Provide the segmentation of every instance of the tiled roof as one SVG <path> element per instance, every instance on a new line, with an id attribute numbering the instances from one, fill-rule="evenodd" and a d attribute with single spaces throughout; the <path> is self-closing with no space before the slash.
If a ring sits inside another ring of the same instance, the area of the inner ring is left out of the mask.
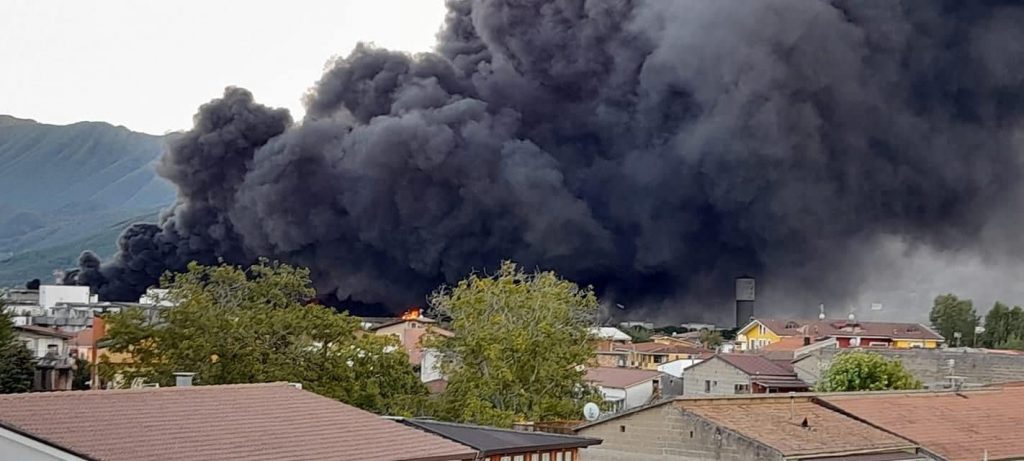
<path id="1" fill-rule="evenodd" d="M 737 368 L 748 375 L 791 376 L 796 376 L 791 368 L 784 367 L 773 361 L 761 356 L 748 354 L 729 353 L 731 354 L 718 354 L 717 357 Z"/>
<path id="2" fill-rule="evenodd" d="M 981 459 L 986 450 L 990 459 L 1024 459 L 1024 387 L 1011 386 L 959 392 L 894 393 L 822 396 L 820 400 L 869 423 L 898 434 L 919 444 L 924 448 L 951 461 Z"/>
<path id="3" fill-rule="evenodd" d="M 614 346 L 615 350 L 626 351 L 633 351 L 641 353 L 656 354 L 688 354 L 695 355 L 708 351 L 705 349 L 697 348 L 676 344 L 664 344 L 651 342 L 646 343 L 624 344 Z"/>
<path id="4" fill-rule="evenodd" d="M 597 367 L 588 369 L 584 380 L 604 387 L 623 389 L 643 382 L 655 379 L 660 376 L 660 372 L 650 370 L 646 370 L 627 368 L 601 367 Z"/>
<path id="5" fill-rule="evenodd" d="M 881 337 L 894 339 L 943 340 L 941 336 L 925 326 L 918 323 L 874 322 L 839 320 L 755 319 L 772 331 L 781 336 L 798 336 L 809 335 L 816 338 L 826 336 L 840 336 Z"/>
<path id="6" fill-rule="evenodd" d="M 205 459 L 228 460 L 357 460 L 374 461 L 475 459 L 476 451 L 443 438 L 427 434 L 331 399 L 291 387 L 284 383 L 265 384 L 180 387 L 0 395 L 0 424 L 56 446 L 102 461 L 180 461 Z"/>
<path id="7" fill-rule="evenodd" d="M 674 403 L 683 410 L 700 416 L 779 451 L 785 456 L 802 456 L 823 454 L 883 452 L 912 448 L 913 443 L 839 413 L 818 405 L 806 398 L 782 398 L 764 399 L 728 399 L 678 400 Z"/>
<path id="8" fill-rule="evenodd" d="M 477 449 L 485 456 L 497 454 L 509 454 L 533 451 L 579 448 L 600 444 L 600 439 L 540 432 L 526 432 L 463 424 L 459 424 L 422 419 L 404 419 L 403 423 L 416 428 Z"/>

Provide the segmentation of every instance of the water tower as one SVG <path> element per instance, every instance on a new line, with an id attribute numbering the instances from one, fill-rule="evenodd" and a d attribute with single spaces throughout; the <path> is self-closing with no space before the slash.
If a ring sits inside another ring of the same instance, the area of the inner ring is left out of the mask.
<path id="1" fill-rule="evenodd" d="M 737 328 L 744 326 L 754 317 L 755 289 L 755 278 L 748 276 L 737 277 L 735 282 L 736 300 L 736 324 Z"/>

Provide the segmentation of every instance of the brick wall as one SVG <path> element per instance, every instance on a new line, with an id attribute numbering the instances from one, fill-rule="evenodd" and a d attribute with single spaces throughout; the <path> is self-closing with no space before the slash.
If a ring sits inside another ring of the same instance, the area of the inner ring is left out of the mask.
<path id="1" fill-rule="evenodd" d="M 781 455 L 777 452 L 689 413 L 684 412 L 672 404 L 664 404 L 577 431 L 578 435 L 603 439 L 602 444 L 590 447 L 580 453 L 581 461 L 705 461 L 710 460 L 733 461 L 757 461 L 782 460 Z"/>
<path id="2" fill-rule="evenodd" d="M 714 358 L 702 362 L 687 369 L 684 373 L 683 395 L 735 395 L 735 384 L 742 384 L 750 385 L 750 381 L 747 375 L 720 359 Z M 704 381 L 711 381 L 711 392 L 705 392 L 706 386 Z"/>
<path id="3" fill-rule="evenodd" d="M 884 350 L 872 350 L 887 357 L 900 359 L 903 364 L 913 375 L 927 386 L 946 382 L 949 374 L 948 360 L 954 360 L 953 374 L 967 378 L 965 383 L 974 385 L 993 384 L 1012 381 L 1024 381 L 1024 355 L 1012 355 L 961 349 L 886 349 Z M 800 377 L 809 383 L 815 383 L 820 376 L 821 371 L 825 369 L 838 351 L 834 349 L 822 349 L 813 352 L 795 363 L 796 371 Z"/>

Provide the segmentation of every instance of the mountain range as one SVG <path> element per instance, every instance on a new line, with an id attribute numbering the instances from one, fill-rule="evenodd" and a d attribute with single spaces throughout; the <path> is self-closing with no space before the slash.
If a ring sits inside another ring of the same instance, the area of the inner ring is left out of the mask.
<path id="1" fill-rule="evenodd" d="M 113 255 L 117 236 L 128 224 L 140 221 L 155 222 L 160 211 L 174 201 L 175 193 L 173 186 L 155 173 L 155 162 L 166 148 L 166 137 L 130 131 L 125 127 L 99 122 L 82 122 L 63 126 L 47 124 L 0 114 L 0 287 L 19 286 L 31 278 L 51 279 L 54 271 L 75 267 L 81 250 L 90 249 L 105 257 Z"/>

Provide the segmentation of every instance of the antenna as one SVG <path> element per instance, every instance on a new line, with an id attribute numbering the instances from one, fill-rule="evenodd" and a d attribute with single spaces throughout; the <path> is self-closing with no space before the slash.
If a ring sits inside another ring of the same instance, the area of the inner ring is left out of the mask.
<path id="1" fill-rule="evenodd" d="M 826 320 L 825 307 L 824 303 L 819 304 L 819 311 L 820 309 L 819 317 L 818 315 L 819 320 Z"/>

